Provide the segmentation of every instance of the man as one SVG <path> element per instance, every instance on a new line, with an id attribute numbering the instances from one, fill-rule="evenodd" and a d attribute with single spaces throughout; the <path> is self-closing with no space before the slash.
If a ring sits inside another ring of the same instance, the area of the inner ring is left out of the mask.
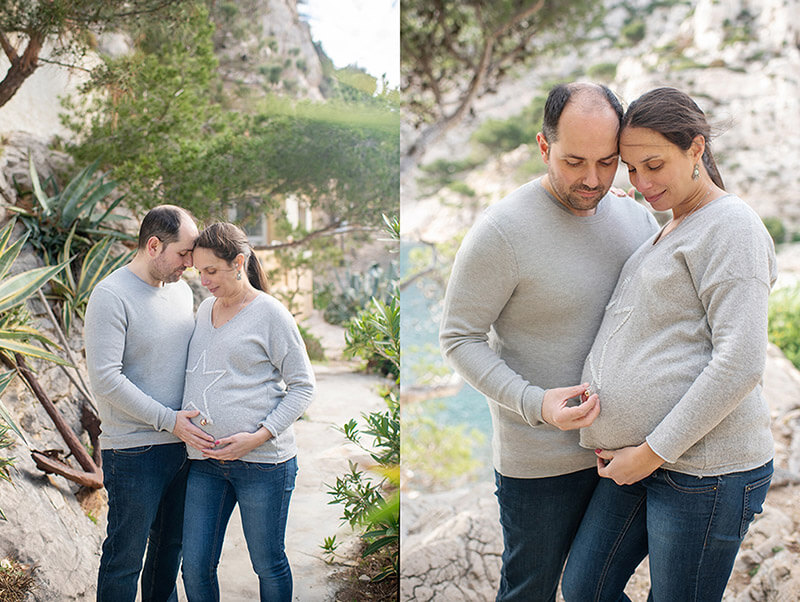
<path id="1" fill-rule="evenodd" d="M 136 599 L 138 574 L 142 572 L 142 602 L 176 600 L 175 583 L 180 562 L 184 498 L 188 466 L 184 442 L 200 447 L 211 438 L 189 421 L 198 413 L 181 411 L 188 343 L 194 328 L 192 291 L 180 278 L 185 268 L 192 265 L 192 250 L 199 231 L 187 211 L 166 204 L 150 210 L 142 221 L 135 258 L 99 283 L 90 296 L 85 319 L 85 340 L 89 378 L 98 402 L 102 432 L 100 438 L 105 484 L 109 502 L 107 537 L 103 545 L 97 592 L 98 602 L 132 602 Z M 144 570 L 141 563 L 147 547 Z"/>
<path id="2" fill-rule="evenodd" d="M 546 100 L 543 127 L 536 139 L 548 174 L 523 186 L 488 209 L 466 236 L 456 258 L 446 293 L 440 340 L 442 351 L 460 375 L 488 398 L 493 425 L 493 455 L 504 547 L 498 602 L 553 600 L 569 547 L 598 479 L 594 452 L 579 448 L 576 429 L 590 424 L 601 410 L 596 394 L 578 406 L 567 401 L 582 394 L 587 385 L 569 386 L 579 382 L 583 365 L 624 261 L 657 227 L 648 211 L 628 197 L 608 194 L 618 166 L 617 137 L 623 110 L 609 89 L 583 82 L 556 86 Z"/>

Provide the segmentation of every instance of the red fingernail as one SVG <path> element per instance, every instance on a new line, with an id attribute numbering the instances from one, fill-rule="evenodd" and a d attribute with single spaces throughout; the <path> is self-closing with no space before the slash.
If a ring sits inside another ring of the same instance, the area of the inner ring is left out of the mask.
<path id="1" fill-rule="evenodd" d="M 598 454 L 599 454 L 604 450 L 600 449 L 595 449 L 595 453 Z"/>
<path id="2" fill-rule="evenodd" d="M 215 445 L 219 445 L 220 443 L 219 439 L 218 441 L 217 439 L 214 443 Z"/>

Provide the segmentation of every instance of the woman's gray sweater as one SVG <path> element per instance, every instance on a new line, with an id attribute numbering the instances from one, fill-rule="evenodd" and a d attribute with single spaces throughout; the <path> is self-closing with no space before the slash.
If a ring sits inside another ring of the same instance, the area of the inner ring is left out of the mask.
<path id="1" fill-rule="evenodd" d="M 777 272 L 772 241 L 757 214 L 735 195 L 725 195 L 687 217 L 678 227 L 654 244 L 655 236 L 643 244 L 625 264 L 584 368 L 583 378 L 600 397 L 601 413 L 591 426 L 581 431 L 581 445 L 588 448 L 616 449 L 648 442 L 653 451 L 666 460 L 665 468 L 702 477 L 752 469 L 770 460 L 773 454 L 769 410 L 763 398 L 760 385 L 766 358 L 768 297 Z"/>
<path id="2" fill-rule="evenodd" d="M 292 458 L 297 452 L 292 424 L 301 416 L 310 403 L 313 395 L 315 378 L 302 338 L 292 315 L 279 301 L 265 293 L 260 293 L 255 299 L 243 308 L 229 321 L 217 328 L 212 325 L 211 311 L 216 298 L 206 298 L 198 308 L 195 329 L 189 347 L 183 403 L 183 410 L 199 410 L 201 414 L 192 421 L 217 439 L 241 432 L 255 432 L 263 425 L 274 435 L 267 442 L 242 457 L 243 462 L 278 463 Z M 188 446 L 189 458 L 204 459 L 198 450 Z"/>

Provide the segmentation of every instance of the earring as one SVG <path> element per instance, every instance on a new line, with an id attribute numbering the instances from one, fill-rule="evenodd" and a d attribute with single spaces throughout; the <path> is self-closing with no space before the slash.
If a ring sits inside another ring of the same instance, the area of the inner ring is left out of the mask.
<path id="1" fill-rule="evenodd" d="M 696 180 L 698 179 L 700 175 L 699 164 L 695 164 L 692 175 L 692 180 Z"/>
<path id="2" fill-rule="evenodd" d="M 236 280 L 241 280 L 241 270 L 237 270 Z"/>

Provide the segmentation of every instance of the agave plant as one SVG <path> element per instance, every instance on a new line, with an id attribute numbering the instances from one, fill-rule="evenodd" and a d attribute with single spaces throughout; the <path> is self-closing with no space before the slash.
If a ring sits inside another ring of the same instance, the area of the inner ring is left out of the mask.
<path id="1" fill-rule="evenodd" d="M 96 174 L 99 164 L 99 159 L 82 170 L 61 191 L 53 177 L 48 177 L 43 186 L 32 159 L 29 159 L 29 171 L 36 205 L 30 210 L 17 207 L 7 208 L 18 213 L 30 236 L 30 243 L 39 250 L 48 262 L 59 254 L 71 232 L 73 239 L 72 244 L 77 254 L 82 255 L 85 250 L 92 245 L 98 236 L 109 236 L 120 239 L 132 239 L 130 235 L 110 228 L 107 224 L 121 218 L 111 213 L 122 201 L 124 195 L 110 202 L 104 212 L 98 210 L 99 203 L 107 198 L 117 185 L 116 181 L 104 181 L 104 174 Z M 54 190 L 50 197 L 45 190 Z"/>
<path id="2" fill-rule="evenodd" d="M 86 253 L 78 270 L 67 269 L 55 276 L 52 283 L 54 293 L 62 299 L 61 321 L 64 332 L 68 335 L 73 316 L 77 315 L 83 321 L 89 297 L 95 285 L 106 276 L 129 260 L 135 251 L 131 251 L 116 256 L 112 256 L 113 245 L 115 241 L 113 237 L 107 236 L 92 245 Z M 68 263 L 72 260 L 71 251 L 75 229 L 74 225 L 57 260 L 62 263 Z"/>
<path id="3" fill-rule="evenodd" d="M 23 303 L 47 282 L 64 269 L 69 263 L 62 262 L 57 265 L 37 268 L 6 278 L 7 274 L 18 255 L 27 238 L 27 233 L 11 245 L 9 243 L 15 220 L 10 220 L 0 232 L 0 353 L 13 362 L 13 354 L 17 353 L 65 365 L 69 364 L 59 357 L 35 345 L 30 341 L 37 341 L 58 347 L 38 331 L 28 326 L 29 317 Z"/>
<path id="4" fill-rule="evenodd" d="M 9 244 L 15 220 L 11 220 L 0 231 L 0 354 L 7 358 L 13 365 L 15 353 L 49 360 L 61 364 L 68 364 L 57 356 L 35 345 L 31 341 L 56 345 L 39 332 L 29 326 L 29 316 L 24 302 L 50 279 L 66 267 L 67 263 L 34 269 L 6 278 L 7 273 L 18 256 L 27 238 L 27 233 L 13 244 Z M 16 432 L 24 442 L 26 438 L 13 420 L 5 405 L 0 400 L 0 449 L 10 447 L 13 442 L 7 437 L 9 429 Z M 0 457 L 0 478 L 10 480 L 7 468 L 13 463 L 13 458 Z M 0 375 L 0 396 L 16 374 L 12 371 Z M 0 508 L 0 519 L 5 521 L 5 516 Z"/>

